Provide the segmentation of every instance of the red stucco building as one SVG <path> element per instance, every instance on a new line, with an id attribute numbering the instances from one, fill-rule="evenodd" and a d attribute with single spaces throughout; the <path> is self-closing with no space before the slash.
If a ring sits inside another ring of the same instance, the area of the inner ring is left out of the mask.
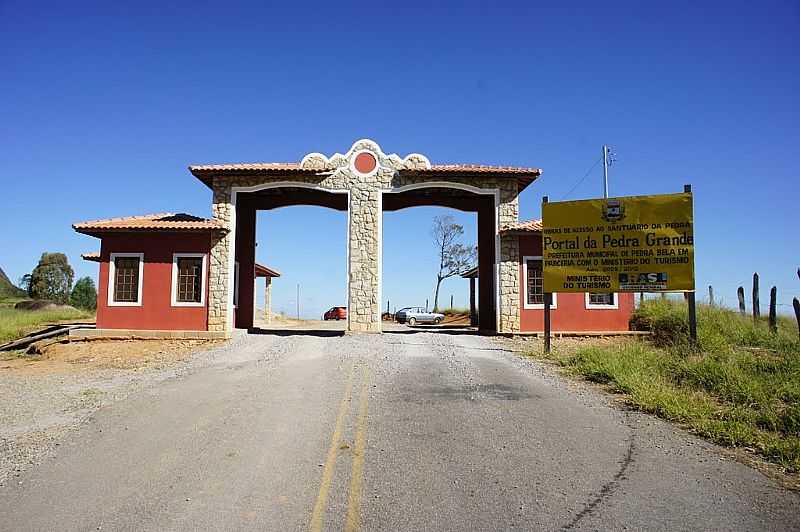
<path id="1" fill-rule="evenodd" d="M 82 222 L 73 226 L 78 233 L 100 238 L 100 251 L 83 257 L 100 263 L 96 330 L 91 333 L 98 336 L 135 332 L 153 336 L 230 337 L 233 328 L 252 328 L 254 321 L 255 279 L 267 277 L 265 300 L 270 302 L 270 280 L 279 273 L 255 264 L 256 211 L 295 205 L 316 205 L 348 212 L 347 255 L 347 330 L 380 332 L 381 328 L 382 212 L 422 205 L 439 205 L 477 214 L 478 264 L 471 278 L 474 325 L 487 334 L 543 331 L 541 222 L 518 222 L 518 194 L 540 177 L 541 169 L 461 164 L 432 164 L 422 154 L 385 154 L 375 142 L 365 138 L 355 142 L 348 152 L 327 157 L 318 153 L 307 154 L 299 163 L 263 163 L 191 166 L 190 171 L 212 191 L 212 220 L 184 214 L 162 214 Z M 552 312 L 553 332 L 610 332 L 627 330 L 634 301 L 633 294 L 554 294 Z"/>
<path id="2" fill-rule="evenodd" d="M 599 332 L 628 331 L 631 314 L 634 308 L 634 293 L 611 294 L 569 293 L 554 294 L 551 307 L 551 328 L 557 332 Z M 544 313 L 542 282 L 542 257 L 541 220 L 532 220 L 504 228 L 501 232 L 507 234 L 516 234 L 519 239 L 520 254 L 519 258 L 520 298 L 520 331 L 533 332 L 543 331 Z"/>

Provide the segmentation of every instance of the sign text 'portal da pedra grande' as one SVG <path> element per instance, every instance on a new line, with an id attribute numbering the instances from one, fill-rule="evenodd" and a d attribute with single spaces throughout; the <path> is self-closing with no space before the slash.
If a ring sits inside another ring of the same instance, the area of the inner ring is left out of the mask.
<path id="1" fill-rule="evenodd" d="M 694 260 L 693 201 L 691 193 L 676 194 L 626 197 L 547 203 L 543 203 L 543 263 L 544 291 L 549 292 L 631 292 L 694 291 Z"/>

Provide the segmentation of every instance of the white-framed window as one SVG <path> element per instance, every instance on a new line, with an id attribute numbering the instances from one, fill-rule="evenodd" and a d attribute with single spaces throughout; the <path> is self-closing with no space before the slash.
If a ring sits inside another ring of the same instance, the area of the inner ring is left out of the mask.
<path id="1" fill-rule="evenodd" d="M 111 253 L 109 263 L 108 290 L 108 306 L 142 306 L 142 299 L 144 253 Z"/>
<path id="2" fill-rule="evenodd" d="M 234 279 L 233 286 L 234 284 L 233 302 L 234 308 L 238 308 L 239 283 L 239 262 L 237 261 L 234 265 Z"/>
<path id="3" fill-rule="evenodd" d="M 614 293 L 585 293 L 585 309 L 618 309 L 618 294 Z"/>
<path id="4" fill-rule="evenodd" d="M 173 253 L 173 259 L 171 293 L 171 302 L 172 306 L 200 307 L 205 305 L 206 279 L 206 254 L 200 253 Z"/>
<path id="5" fill-rule="evenodd" d="M 523 309 L 544 309 L 543 276 L 543 262 L 541 256 L 523 256 L 523 278 L 524 292 Z M 551 310 L 557 308 L 557 293 L 552 294 Z"/>

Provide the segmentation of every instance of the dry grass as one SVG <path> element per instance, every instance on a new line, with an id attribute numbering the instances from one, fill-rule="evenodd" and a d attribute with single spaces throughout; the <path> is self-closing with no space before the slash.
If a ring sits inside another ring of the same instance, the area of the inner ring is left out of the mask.
<path id="1" fill-rule="evenodd" d="M 29 311 L 25 310 L 17 310 L 12 307 L 0 307 L 0 344 L 19 338 L 49 324 L 77 320 L 93 320 L 95 315 L 70 307 L 48 310 Z"/>

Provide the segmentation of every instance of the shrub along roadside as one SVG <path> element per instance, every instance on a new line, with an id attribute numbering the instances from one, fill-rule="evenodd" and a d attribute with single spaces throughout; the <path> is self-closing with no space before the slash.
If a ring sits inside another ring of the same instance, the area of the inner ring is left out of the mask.
<path id="1" fill-rule="evenodd" d="M 756 323 L 729 310 L 706 307 L 698 307 L 698 334 L 700 349 L 689 348 L 685 306 L 681 303 L 666 301 L 651 301 L 636 310 L 632 323 L 637 327 L 652 330 L 654 334 L 651 341 L 630 340 L 611 347 L 589 347 L 570 352 L 555 350 L 551 356 L 570 372 L 609 386 L 614 392 L 626 394 L 629 402 L 641 410 L 687 425 L 695 432 L 722 445 L 749 448 L 790 471 L 800 472 L 800 343 L 789 319 L 779 323 L 779 334 L 770 334 L 766 323 Z"/>

